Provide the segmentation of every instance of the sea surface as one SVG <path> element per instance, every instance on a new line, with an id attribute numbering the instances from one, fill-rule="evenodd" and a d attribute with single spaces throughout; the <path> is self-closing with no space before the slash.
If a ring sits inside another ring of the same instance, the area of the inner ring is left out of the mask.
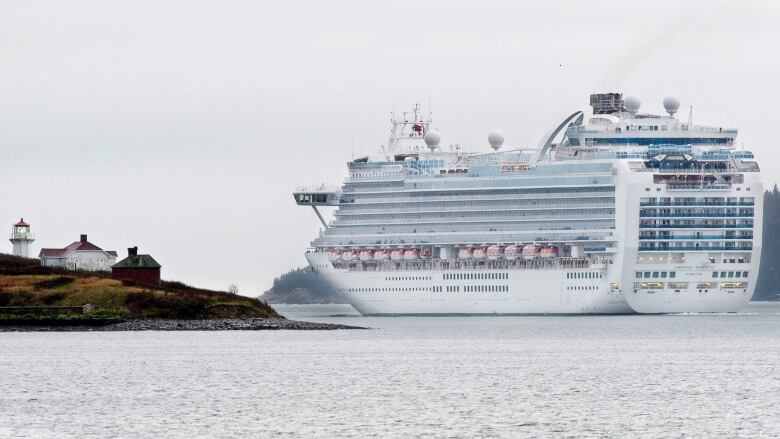
<path id="1" fill-rule="evenodd" d="M 360 317 L 347 305 L 279 306 L 289 318 L 367 326 L 372 330 L 308 331 L 33 333 L 0 333 L 0 438 L 87 438 L 300 437 L 304 438 L 429 437 L 777 437 L 780 433 L 780 303 L 755 303 L 737 315 L 526 317 Z"/>

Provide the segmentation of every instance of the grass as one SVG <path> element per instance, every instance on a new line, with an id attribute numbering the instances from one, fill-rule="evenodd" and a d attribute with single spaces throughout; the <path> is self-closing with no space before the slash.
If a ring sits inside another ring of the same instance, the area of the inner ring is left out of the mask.
<path id="1" fill-rule="evenodd" d="M 81 306 L 88 303 L 94 306 L 94 318 L 138 318 L 145 319 L 162 318 L 185 319 L 230 318 L 282 318 L 270 306 L 256 299 L 236 295 L 226 292 L 195 288 L 180 282 L 163 281 L 159 286 L 140 285 L 111 279 L 109 273 L 70 271 L 40 266 L 39 260 L 0 254 L 0 306 Z"/>

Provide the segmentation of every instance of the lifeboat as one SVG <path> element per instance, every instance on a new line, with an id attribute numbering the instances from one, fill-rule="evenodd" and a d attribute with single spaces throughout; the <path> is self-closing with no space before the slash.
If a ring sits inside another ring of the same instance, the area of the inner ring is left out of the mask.
<path id="1" fill-rule="evenodd" d="M 359 252 L 359 257 L 360 261 L 368 261 L 373 259 L 374 255 L 374 250 L 368 249 L 364 249 Z"/>
<path id="2" fill-rule="evenodd" d="M 341 252 L 337 250 L 329 250 L 327 256 L 329 261 L 333 263 L 334 262 L 339 261 L 341 258 Z"/>
<path id="3" fill-rule="evenodd" d="M 473 258 L 481 260 L 481 259 L 485 259 L 487 250 L 485 247 L 478 247 L 480 248 L 476 248 L 473 252 Z"/>
<path id="4" fill-rule="evenodd" d="M 536 246 L 532 244 L 527 244 L 529 245 L 524 246 L 522 252 L 523 258 L 529 260 L 534 259 L 538 256 L 539 256 L 540 249 Z"/>
<path id="5" fill-rule="evenodd" d="M 541 249 L 540 254 L 541 257 L 546 259 L 556 257 L 558 254 L 558 247 L 549 246 Z"/>
<path id="6" fill-rule="evenodd" d="M 461 259 L 468 259 L 472 258 L 473 253 L 473 249 L 472 248 L 464 247 L 459 250 L 458 257 Z"/>
<path id="7" fill-rule="evenodd" d="M 349 250 L 342 253 L 341 258 L 346 262 L 350 262 L 355 260 L 358 256 L 358 254 L 356 250 L 352 249 L 353 250 Z"/>
<path id="8" fill-rule="evenodd" d="M 421 254 L 420 254 L 422 258 L 428 259 L 432 257 L 432 253 L 430 248 L 424 248 L 421 252 Z"/>
<path id="9" fill-rule="evenodd" d="M 504 257 L 508 260 L 516 260 L 520 253 L 521 253 L 521 248 L 516 245 L 508 245 L 504 250 Z"/>
<path id="10" fill-rule="evenodd" d="M 420 250 L 416 248 L 411 249 L 407 250 L 404 253 L 404 259 L 407 260 L 416 260 L 420 258 Z"/>
<path id="11" fill-rule="evenodd" d="M 390 258 L 390 253 L 383 249 L 381 249 L 374 252 L 374 259 L 378 261 L 381 261 L 386 260 Z"/>
<path id="12" fill-rule="evenodd" d="M 500 258 L 503 254 L 503 251 L 501 247 L 497 245 L 492 245 L 487 248 L 487 252 L 486 252 L 488 260 L 496 260 Z"/>
<path id="13" fill-rule="evenodd" d="M 391 252 L 390 256 L 391 260 L 396 261 L 398 261 L 403 260 L 404 254 L 404 249 L 396 249 Z"/>

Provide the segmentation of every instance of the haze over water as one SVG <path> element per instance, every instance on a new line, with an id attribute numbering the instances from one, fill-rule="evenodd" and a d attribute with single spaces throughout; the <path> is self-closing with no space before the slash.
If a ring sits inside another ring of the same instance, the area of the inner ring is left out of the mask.
<path id="1" fill-rule="evenodd" d="M 349 306 L 287 306 L 280 309 L 293 318 L 376 327 L 367 331 L 151 332 L 131 333 L 0 333 L 0 437 L 368 437 L 510 437 L 537 436 L 768 437 L 780 430 L 777 413 L 780 390 L 780 304 L 755 303 L 739 315 L 531 317 L 476 317 L 368 318 L 349 316 Z"/>

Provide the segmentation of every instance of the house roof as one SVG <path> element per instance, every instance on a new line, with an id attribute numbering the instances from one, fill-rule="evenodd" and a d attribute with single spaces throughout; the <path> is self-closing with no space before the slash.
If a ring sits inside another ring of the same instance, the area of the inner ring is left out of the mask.
<path id="1" fill-rule="evenodd" d="M 31 226 L 29 224 L 25 222 L 23 218 L 21 218 L 20 221 L 15 224 L 14 223 L 14 227 L 27 227 Z"/>
<path id="2" fill-rule="evenodd" d="M 104 251 L 99 247 L 87 241 L 76 241 L 62 249 L 42 248 L 40 252 L 40 257 L 50 257 L 54 258 L 59 257 L 65 257 L 76 251 L 103 251 L 108 254 L 115 257 L 117 256 L 117 251 Z"/>
<path id="3" fill-rule="evenodd" d="M 161 268 L 161 265 L 153 258 L 149 255 L 131 255 L 113 265 L 112 268 Z"/>

